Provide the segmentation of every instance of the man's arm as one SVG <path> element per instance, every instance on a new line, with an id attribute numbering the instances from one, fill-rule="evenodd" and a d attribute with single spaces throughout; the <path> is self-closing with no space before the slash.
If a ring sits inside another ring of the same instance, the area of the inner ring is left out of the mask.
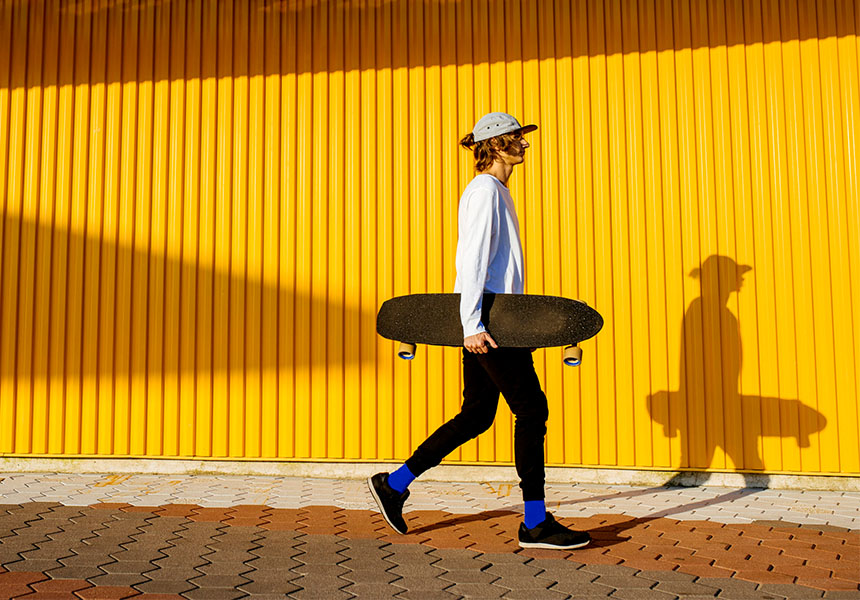
<path id="1" fill-rule="evenodd" d="M 494 348 L 498 348 L 498 346 L 492 337 L 486 332 L 483 332 L 464 338 L 464 346 L 469 352 L 483 354 L 488 353 L 487 344 Z"/>
<path id="2" fill-rule="evenodd" d="M 480 189 L 463 200 L 467 202 L 460 226 L 460 235 L 463 246 L 460 269 L 461 291 L 460 313 L 464 332 L 464 346 L 472 352 L 486 352 L 485 341 L 497 348 L 481 320 L 481 313 L 483 294 L 489 265 L 491 260 L 492 234 L 498 218 L 497 199 L 491 191 Z"/>

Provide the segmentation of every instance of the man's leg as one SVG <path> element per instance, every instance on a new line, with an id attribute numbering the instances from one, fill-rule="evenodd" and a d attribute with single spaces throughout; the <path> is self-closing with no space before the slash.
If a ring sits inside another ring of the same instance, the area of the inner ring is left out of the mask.
<path id="1" fill-rule="evenodd" d="M 524 501 L 542 501 L 544 497 L 545 474 L 544 469 L 544 442 L 548 412 L 548 404 L 535 371 L 531 353 L 528 349 L 512 348 L 503 348 L 490 351 L 487 355 L 478 355 L 478 359 L 496 388 L 500 390 L 515 417 L 515 462 Z"/>
<path id="2" fill-rule="evenodd" d="M 493 423 L 498 405 L 499 391 L 480 363 L 478 356 L 463 349 L 463 367 L 464 379 L 463 402 L 460 413 L 442 425 L 417 448 L 405 464 L 416 477 L 437 465 L 450 453 L 464 443 L 476 437 L 488 429 Z"/>
<path id="3" fill-rule="evenodd" d="M 548 414 L 547 400 L 535 372 L 531 352 L 526 349 L 498 349 L 480 357 L 487 373 L 504 396 L 515 416 L 515 460 L 526 509 L 525 521 L 520 526 L 518 537 L 520 547 L 569 550 L 582 547 L 590 543 L 590 536 L 586 533 L 571 530 L 557 522 L 551 514 L 545 511 L 544 496 L 545 477 L 543 448 Z"/>
<path id="4" fill-rule="evenodd" d="M 406 463 L 393 473 L 377 473 L 369 479 L 370 490 L 387 522 L 398 532 L 405 533 L 408 529 L 402 517 L 402 507 L 409 493 L 406 489 L 413 479 L 438 464 L 456 448 L 485 431 L 492 425 L 498 404 L 499 391 L 474 354 L 463 350 L 464 388 L 463 394 L 464 398 L 460 413 L 440 427 L 418 447 Z"/>

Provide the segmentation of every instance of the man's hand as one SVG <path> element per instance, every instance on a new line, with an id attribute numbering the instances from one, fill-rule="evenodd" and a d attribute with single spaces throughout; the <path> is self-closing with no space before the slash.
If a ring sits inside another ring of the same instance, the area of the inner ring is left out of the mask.
<path id="1" fill-rule="evenodd" d="M 498 348 L 498 346 L 491 336 L 486 332 L 483 332 L 464 338 L 464 346 L 469 352 L 485 354 L 488 352 L 487 343 L 494 348 Z"/>

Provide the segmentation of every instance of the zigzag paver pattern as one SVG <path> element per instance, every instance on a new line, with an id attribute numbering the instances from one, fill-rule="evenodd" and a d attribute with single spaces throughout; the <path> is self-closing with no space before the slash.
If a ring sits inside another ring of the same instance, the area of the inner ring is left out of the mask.
<path id="1" fill-rule="evenodd" d="M 0 598 L 100 599 L 367 598 L 628 598 L 638 600 L 688 598 L 860 598 L 860 493 L 656 488 L 569 485 L 553 486 L 547 503 L 564 524 L 590 532 L 595 542 L 585 549 L 569 552 L 520 549 L 513 540 L 522 516 L 515 487 L 472 484 L 415 483 L 406 516 L 410 534 L 394 534 L 374 509 L 363 482 L 274 477 L 189 477 L 46 475 L 20 474 L 0 480 Z"/>

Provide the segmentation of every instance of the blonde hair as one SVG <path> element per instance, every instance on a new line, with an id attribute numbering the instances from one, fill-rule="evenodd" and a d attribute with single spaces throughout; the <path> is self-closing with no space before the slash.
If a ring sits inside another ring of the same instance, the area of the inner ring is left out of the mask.
<path id="1" fill-rule="evenodd" d="M 519 132 L 512 132 L 476 142 L 475 142 L 473 133 L 469 133 L 460 140 L 459 145 L 472 152 L 476 162 L 475 167 L 477 171 L 481 172 L 487 170 L 499 156 L 500 151 L 509 153 L 516 148 L 519 137 Z"/>

